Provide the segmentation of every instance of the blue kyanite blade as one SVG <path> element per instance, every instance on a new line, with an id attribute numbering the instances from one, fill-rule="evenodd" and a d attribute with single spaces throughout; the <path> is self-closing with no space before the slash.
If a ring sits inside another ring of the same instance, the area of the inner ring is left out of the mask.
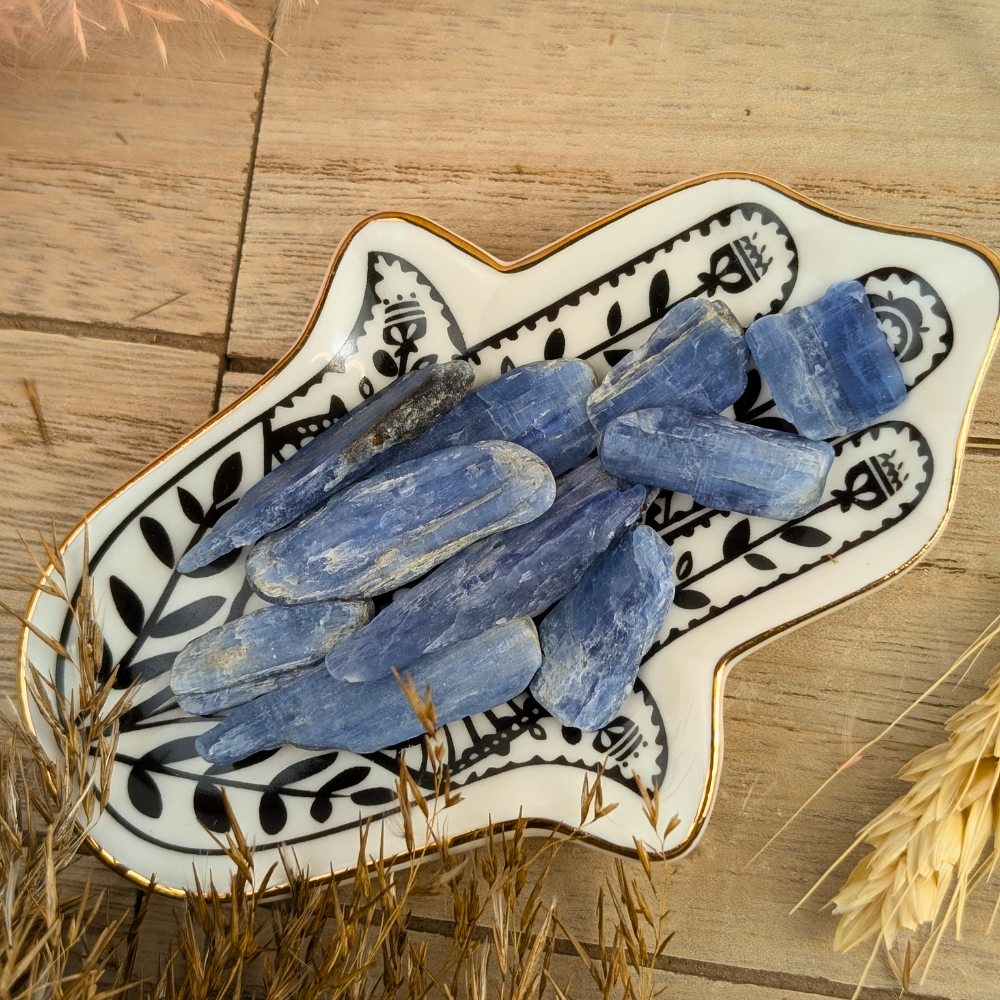
<path id="1" fill-rule="evenodd" d="M 544 514 L 528 523 L 484 539 L 462 550 L 394 601 L 363 628 L 333 650 L 325 662 L 332 676 L 349 681 L 368 681 L 407 666 L 421 655 L 472 637 L 493 626 L 516 617 L 538 614 L 570 591 L 591 563 L 625 527 L 636 520 L 646 501 L 646 488 L 629 486 L 603 471 L 595 458 L 558 479 L 556 500 Z"/>
<path id="2" fill-rule="evenodd" d="M 786 520 L 804 515 L 818 503 L 835 453 L 829 444 L 774 430 L 743 424 L 722 416 L 695 414 L 673 406 L 638 411 L 613 420 L 604 431 L 600 451 L 601 461 L 610 472 L 639 482 L 692 496 L 698 502 L 711 508 Z"/>
<path id="3" fill-rule="evenodd" d="M 171 671 L 171 687 L 183 709 L 189 713 L 203 715 L 241 704 L 289 683 L 306 668 L 313 667 L 342 639 L 368 622 L 374 611 L 371 601 L 337 601 L 290 607 L 264 608 L 210 630 L 192 641 L 178 654 Z"/>
<path id="4" fill-rule="evenodd" d="M 902 374 L 861 285 L 854 280 L 833 285 L 815 302 L 780 314 L 761 317 L 747 330 L 746 339 L 758 368 L 770 387 L 778 412 L 808 438 L 819 440 L 847 434 L 864 428 L 901 403 L 907 394 Z"/>
<path id="5" fill-rule="evenodd" d="M 285 605 L 333 598 L 364 598 L 393 590 L 421 576 L 476 540 L 532 520 L 551 506 L 555 496 L 555 481 L 546 463 L 526 449 L 505 441 L 488 441 L 445 449 L 395 467 L 346 488 L 300 521 L 263 538 L 254 547 L 247 561 L 247 578 L 260 597 Z"/>
<path id="6" fill-rule="evenodd" d="M 530 687 L 534 698 L 562 724 L 596 732 L 613 721 L 632 688 L 642 659 L 661 628 L 675 591 L 670 569 L 674 559 L 669 547 L 652 528 L 642 525 L 623 535 L 595 560 L 574 589 L 543 619 L 539 630 L 544 662 Z"/>
<path id="7" fill-rule="evenodd" d="M 216 727 L 202 734 L 195 744 L 201 756 L 214 763 L 232 763 L 259 751 L 290 743 L 310 748 L 337 748 L 368 754 L 422 734 L 423 729 L 396 679 L 391 675 L 359 685 L 333 679 L 322 667 L 300 677 L 269 696 L 242 706 Z M 519 618 L 420 658 L 407 668 L 421 696 L 430 684 L 438 722 L 443 725 L 497 706 L 525 690 L 542 661 L 535 627 L 529 618 Z"/>
<path id="8" fill-rule="evenodd" d="M 454 361 L 413 371 L 389 385 L 324 432 L 247 491 L 236 505 L 222 516 L 209 534 L 183 556 L 177 568 L 185 574 L 207 565 L 230 550 L 247 545 L 311 510 L 336 490 L 368 474 L 386 451 L 414 438 L 451 409 L 470 390 L 475 376 L 468 362 Z"/>
<path id="9" fill-rule="evenodd" d="M 729 309 L 722 302 L 687 299 L 675 305 L 658 325 L 647 342 L 621 359 L 592 394 L 586 405 L 590 418 L 597 430 L 603 429 L 613 418 L 640 408 L 674 405 L 708 413 L 718 413 L 738 399 L 746 387 L 747 350 L 741 327 Z"/>
<path id="10" fill-rule="evenodd" d="M 449 413 L 403 449 L 396 460 L 406 461 L 446 447 L 492 439 L 505 439 L 528 449 L 545 461 L 557 476 L 584 461 L 597 447 L 597 435 L 587 416 L 586 401 L 594 389 L 596 379 L 591 366 L 582 360 L 566 359 L 530 363 L 504 373 L 468 395 Z"/>

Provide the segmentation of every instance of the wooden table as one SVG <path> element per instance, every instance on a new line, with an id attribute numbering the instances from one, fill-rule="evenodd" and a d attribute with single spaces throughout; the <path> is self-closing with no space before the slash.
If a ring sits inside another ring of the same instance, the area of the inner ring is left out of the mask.
<path id="1" fill-rule="evenodd" d="M 505 259 L 516 258 L 635 199 L 690 176 L 732 168 L 764 173 L 849 214 L 955 232 L 1000 248 L 1000 63 L 996 52 L 1000 7 L 990 0 L 718 2 L 466 0 L 324 0 L 279 22 L 265 0 L 251 0 L 249 15 L 275 31 L 286 55 L 235 29 L 219 31 L 223 55 L 196 37 L 167 34 L 171 68 L 159 70 L 152 49 L 141 58 L 105 52 L 55 72 L 29 65 L 0 85 L 0 565 L 0 598 L 24 606 L 16 578 L 33 575 L 17 536 L 50 524 L 62 535 L 103 496 L 249 386 L 296 340 L 339 238 L 361 217 L 386 208 L 421 213 Z M 808 793 L 931 681 L 1000 609 L 996 503 L 1000 486 L 1000 379 L 993 377 L 978 403 L 956 511 L 944 537 L 918 568 L 889 588 L 769 646 L 738 666 L 726 693 L 726 756 L 718 804 L 704 841 L 673 875 L 674 940 L 658 974 L 673 997 L 719 1000 L 850 996 L 866 956 L 832 953 L 833 920 L 816 902 L 790 918 L 786 913 L 865 821 L 901 791 L 892 775 L 901 762 L 942 737 L 941 721 L 978 692 L 987 666 L 957 689 L 947 686 L 847 775 L 754 865 L 746 862 Z M 989 889 L 973 899 L 963 943 L 947 942 L 920 996 L 994 998 L 1000 939 L 983 936 L 992 901 Z M 561 911 L 582 937 L 593 939 L 595 887 L 610 868 L 607 858 L 571 847 L 562 856 L 552 881 Z M 15 625 L 0 618 L 0 685 L 14 691 Z M 23 379 L 35 384 L 53 442 L 44 448 Z M 96 878 L 126 905 L 134 890 L 102 868 Z M 867 997 L 895 997 L 887 970 L 876 967 Z M 156 919 L 161 945 L 172 927 L 166 907 Z"/>

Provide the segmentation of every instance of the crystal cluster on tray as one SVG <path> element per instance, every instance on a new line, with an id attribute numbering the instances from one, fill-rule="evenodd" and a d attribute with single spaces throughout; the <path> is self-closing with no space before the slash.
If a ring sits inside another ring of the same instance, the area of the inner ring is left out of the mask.
<path id="1" fill-rule="evenodd" d="M 495 707 L 526 689 L 562 724 L 590 731 L 609 725 L 632 688 L 643 656 L 657 637 L 673 598 L 672 551 L 640 518 L 658 488 L 687 494 L 707 507 L 785 520 L 805 515 L 821 500 L 834 452 L 826 439 L 858 430 L 900 403 L 905 393 L 900 370 L 859 283 L 845 281 L 809 305 L 759 319 L 744 332 L 726 305 L 692 298 L 673 306 L 644 345 L 619 360 L 599 386 L 589 365 L 579 360 L 542 361 L 511 370 L 472 392 L 473 368 L 463 360 L 427 366 L 402 377 L 335 424 L 252 488 L 180 562 L 182 572 L 193 572 L 235 548 L 253 543 L 247 562 L 248 583 L 270 606 L 201 635 L 178 656 L 170 681 L 182 707 L 195 714 L 233 712 L 197 740 L 198 752 L 212 763 L 229 763 L 282 744 L 371 752 L 407 740 L 422 732 L 393 671 L 431 688 L 440 724 Z M 721 414 L 743 394 L 751 355 L 771 388 L 779 412 L 799 434 L 754 427 Z"/>

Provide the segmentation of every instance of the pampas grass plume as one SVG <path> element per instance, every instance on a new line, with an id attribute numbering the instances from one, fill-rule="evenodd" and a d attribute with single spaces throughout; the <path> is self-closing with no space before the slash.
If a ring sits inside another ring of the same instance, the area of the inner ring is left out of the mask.
<path id="1" fill-rule="evenodd" d="M 0 0 L 0 67 L 11 64 L 20 57 L 34 57 L 47 52 L 69 52 L 84 60 L 88 59 L 89 42 L 99 37 L 120 45 L 128 41 L 156 52 L 163 65 L 168 65 L 168 48 L 160 27 L 166 24 L 216 24 L 228 21 L 266 41 L 270 41 L 266 33 L 252 22 L 237 6 L 227 0 L 77 0 Z M 301 0 L 282 0 L 286 5 L 301 4 Z"/>

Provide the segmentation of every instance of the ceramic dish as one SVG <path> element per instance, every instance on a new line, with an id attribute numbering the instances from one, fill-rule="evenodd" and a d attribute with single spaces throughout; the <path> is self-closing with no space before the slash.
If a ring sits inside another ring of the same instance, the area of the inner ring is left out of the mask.
<path id="1" fill-rule="evenodd" d="M 742 322 L 814 299 L 834 281 L 857 277 L 865 286 L 911 389 L 905 402 L 876 425 L 840 441 L 824 499 L 810 515 L 787 524 L 706 509 L 677 494 L 654 503 L 647 518 L 676 551 L 677 595 L 662 631 L 619 718 L 596 735 L 562 727 L 526 695 L 445 729 L 451 771 L 465 798 L 447 816 L 447 831 L 458 842 L 472 842 L 488 821 L 509 822 L 522 812 L 537 830 L 575 825 L 583 776 L 606 761 L 605 795 L 620 807 L 588 830 L 588 843 L 625 855 L 634 852 L 633 835 L 648 835 L 631 772 L 661 790 L 664 816 L 681 819 L 666 843 L 675 856 L 691 849 L 704 829 L 718 784 L 722 751 L 722 690 L 729 668 L 749 650 L 892 579 L 916 562 L 940 533 L 953 503 L 969 414 L 996 339 L 1000 286 L 997 256 L 965 240 L 849 220 L 761 177 L 721 175 L 689 182 L 615 214 L 518 263 L 507 266 L 421 218 L 377 215 L 352 231 L 338 250 L 302 339 L 257 386 L 102 503 L 87 519 L 94 576 L 111 653 L 141 685 L 120 741 L 108 808 L 91 832 L 99 856 L 141 884 L 155 871 L 160 889 L 180 894 L 198 878 L 226 884 L 230 867 L 215 838 L 228 828 L 220 791 L 224 788 L 265 872 L 286 843 L 312 872 L 348 870 L 356 861 L 359 823 L 372 821 L 390 856 L 403 848 L 393 789 L 401 753 L 416 774 L 422 769 L 422 741 L 365 756 L 283 748 L 241 767 L 209 767 L 193 750 L 194 737 L 213 724 L 175 708 L 168 685 L 172 657 L 195 635 L 259 605 L 245 582 L 240 552 L 191 577 L 179 577 L 173 562 L 247 487 L 370 394 L 416 366 L 461 355 L 473 360 L 480 382 L 536 358 L 588 358 L 600 375 L 645 338 L 667 307 L 690 295 L 724 299 Z M 62 688 L 72 683 L 71 669 L 27 632 L 20 646 L 23 707 L 44 745 L 51 742 L 24 690 L 27 660 Z M 766 386 L 754 371 L 735 411 L 738 418 L 773 427 L 777 418 Z M 28 612 L 35 626 L 68 641 L 66 608 L 37 591 Z M 63 544 L 68 565 L 79 567 L 83 533 L 79 527 Z"/>

